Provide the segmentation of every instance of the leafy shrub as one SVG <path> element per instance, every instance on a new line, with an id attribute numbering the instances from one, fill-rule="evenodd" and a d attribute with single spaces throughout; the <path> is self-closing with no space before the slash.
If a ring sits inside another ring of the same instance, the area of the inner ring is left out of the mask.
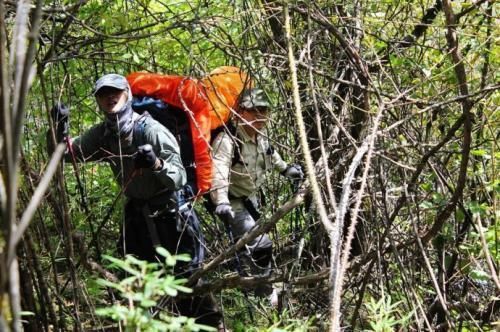
<path id="1" fill-rule="evenodd" d="M 190 261 L 189 256 L 185 255 L 172 256 L 167 250 L 158 247 L 156 252 L 165 258 L 165 264 L 153 263 L 139 260 L 132 256 L 126 256 L 123 260 L 108 256 L 103 257 L 111 262 L 111 266 L 129 274 L 125 278 L 117 282 L 101 279 L 97 281 L 101 286 L 117 290 L 122 301 L 111 306 L 97 309 L 97 314 L 117 322 L 127 331 L 214 331 L 213 328 L 195 323 L 195 319 L 182 316 L 172 316 L 161 310 L 156 316 L 153 312 L 159 301 L 166 296 L 175 297 L 180 293 L 192 293 L 191 289 L 184 286 L 186 279 L 176 279 L 172 274 L 172 267 L 179 261 Z"/>

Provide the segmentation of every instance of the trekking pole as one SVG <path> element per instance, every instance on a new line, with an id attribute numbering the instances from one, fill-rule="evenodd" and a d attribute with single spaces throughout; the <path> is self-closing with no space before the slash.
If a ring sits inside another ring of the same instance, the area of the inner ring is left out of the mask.
<path id="1" fill-rule="evenodd" d="M 219 217 L 223 222 L 225 228 L 230 241 L 232 245 L 236 244 L 228 218 L 226 217 L 219 216 Z M 247 303 L 247 310 L 251 320 L 253 324 L 255 321 L 251 304 L 248 294 L 248 291 L 243 289 L 242 292 Z M 237 251 L 235 251 L 236 265 L 236 270 L 238 274 L 240 277 L 244 277 L 243 271 L 240 258 L 239 259 L 239 255 Z"/>
<path id="2" fill-rule="evenodd" d="M 300 231 L 300 207 L 296 207 L 294 210 L 294 214 L 292 219 L 291 222 L 290 228 L 292 232 L 292 239 L 295 241 Z M 293 179 L 292 182 L 292 196 L 294 196 L 298 191 L 303 182 L 303 178 L 299 178 L 297 179 Z"/>
<path id="3" fill-rule="evenodd" d="M 223 222 L 225 229 L 231 244 L 235 246 L 236 242 L 233 235 L 231 227 L 227 219 L 227 217 L 221 217 L 220 215 L 220 218 Z M 239 275 L 243 277 L 243 272 L 240 259 L 238 254 L 236 251 L 235 255 L 236 261 L 236 269 Z"/>
<path id="4" fill-rule="evenodd" d="M 71 156 L 71 160 L 74 171 L 75 176 L 77 183 L 78 190 L 80 194 L 81 198 L 81 203 L 87 217 L 89 221 L 89 226 L 93 241 L 95 245 L 96 253 L 96 258 L 98 262 L 101 256 L 101 252 L 100 247 L 97 240 L 97 234 L 94 230 L 91 218 L 90 219 L 91 213 L 87 203 L 86 198 L 81 180 L 79 174 L 77 166 L 76 159 L 72 145 L 70 141 L 69 135 L 64 136 L 64 141 L 69 152 Z"/>

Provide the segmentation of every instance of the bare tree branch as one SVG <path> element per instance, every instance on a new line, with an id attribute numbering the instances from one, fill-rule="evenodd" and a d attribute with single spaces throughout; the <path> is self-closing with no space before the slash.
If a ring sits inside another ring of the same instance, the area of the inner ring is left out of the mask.
<path id="1" fill-rule="evenodd" d="M 305 189 L 301 189 L 298 193 L 287 202 L 282 205 L 268 220 L 264 222 L 260 221 L 251 231 L 243 236 L 233 245 L 218 255 L 200 269 L 191 275 L 188 281 L 188 285 L 194 285 L 203 275 L 219 266 L 224 260 L 232 256 L 245 245 L 256 238 L 260 235 L 270 231 L 271 228 L 289 212 L 296 207 L 302 204 L 307 191 Z M 303 188 L 307 187 L 308 183 L 304 183 Z"/>
<path id="2" fill-rule="evenodd" d="M 59 144 L 56 148 L 47 167 L 44 175 L 41 180 L 24 212 L 18 225 L 14 229 L 10 239 L 9 248 L 10 257 L 7 259 L 9 264 L 15 256 L 15 249 L 17 245 L 27 228 L 48 187 L 59 165 L 59 163 L 65 150 L 65 144 Z"/>
<path id="3" fill-rule="evenodd" d="M 449 202 L 443 210 L 439 212 L 432 227 L 422 237 L 422 242 L 426 243 L 439 232 L 442 226 L 454 210 L 458 201 L 462 196 L 467 175 L 467 168 L 471 144 L 472 118 L 471 111 L 473 104 L 468 98 L 461 101 L 464 123 L 463 141 L 459 176 L 457 182 L 455 191 Z M 453 14 L 450 0 L 443 0 L 444 10 L 446 15 L 447 29 L 447 37 L 448 45 L 454 65 L 454 69 L 459 85 L 459 91 L 461 95 L 465 96 L 469 94 L 465 69 L 462 57 L 460 53 L 456 34 L 455 15 Z"/>

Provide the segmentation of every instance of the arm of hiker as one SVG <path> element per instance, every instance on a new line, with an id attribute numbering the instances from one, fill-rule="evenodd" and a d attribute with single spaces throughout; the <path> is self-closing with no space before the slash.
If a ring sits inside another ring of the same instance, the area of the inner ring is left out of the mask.
<path id="1" fill-rule="evenodd" d="M 152 145 L 155 154 L 158 160 L 155 159 L 152 169 L 157 178 L 170 190 L 176 190 L 181 188 L 186 182 L 187 178 L 180 154 L 180 150 L 176 141 L 172 134 L 162 127 L 156 130 L 146 132 L 146 142 Z"/>
<path id="2" fill-rule="evenodd" d="M 47 132 L 46 138 L 48 155 L 50 155 L 54 152 L 56 144 L 63 143 L 68 136 L 69 128 L 69 108 L 61 103 L 56 103 L 50 111 L 50 116 L 52 120 L 54 125 L 55 143 L 50 129 Z"/>
<path id="3" fill-rule="evenodd" d="M 302 168 L 299 164 L 288 164 L 284 161 L 276 150 L 270 145 L 268 147 L 269 154 L 271 154 L 271 158 L 274 168 L 278 170 L 280 174 L 293 181 L 300 180 L 304 179 L 304 174 Z"/>
<path id="4" fill-rule="evenodd" d="M 268 146 L 267 147 L 267 154 L 271 155 L 271 161 L 274 169 L 278 170 L 280 173 L 285 171 L 288 167 L 287 163 L 283 160 L 279 153 L 274 148 L 274 147 L 267 142 Z"/>
<path id="5" fill-rule="evenodd" d="M 50 111 L 50 115 L 54 123 L 56 143 L 66 142 L 66 149 L 64 157 L 64 161 L 71 161 L 73 154 L 77 161 L 86 161 L 97 160 L 102 157 L 98 153 L 100 146 L 100 142 L 102 135 L 102 128 L 96 126 L 88 131 L 80 137 L 78 137 L 73 140 L 69 139 L 69 119 L 70 109 L 61 103 L 57 103 Z M 53 139 L 50 129 L 47 133 L 47 148 L 49 155 L 52 154 L 55 148 Z"/>
<path id="6" fill-rule="evenodd" d="M 234 143 L 230 135 L 225 132 L 221 132 L 214 141 L 212 145 L 213 160 L 212 179 L 212 190 L 210 194 L 212 201 L 216 206 L 224 204 L 229 204 L 228 192 L 229 188 L 229 182 L 232 160 L 234 145 Z"/>
<path id="7" fill-rule="evenodd" d="M 103 139 L 104 135 L 104 125 L 105 124 L 101 123 L 92 127 L 86 131 L 81 135 L 73 139 L 70 139 L 69 144 L 71 151 L 67 151 L 65 155 L 65 161 L 71 161 L 73 155 L 77 161 L 81 162 L 96 161 L 104 160 L 105 157 L 109 157 L 109 152 L 105 153 L 101 148 L 102 148 Z"/>

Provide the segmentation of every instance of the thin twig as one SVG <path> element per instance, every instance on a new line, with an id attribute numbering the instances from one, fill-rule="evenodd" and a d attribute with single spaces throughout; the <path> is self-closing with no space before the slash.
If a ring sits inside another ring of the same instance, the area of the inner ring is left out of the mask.
<path id="1" fill-rule="evenodd" d="M 33 194 L 29 203 L 25 210 L 17 227 L 15 227 L 11 236 L 9 244 L 9 252 L 10 256 L 8 260 L 8 264 L 15 257 L 15 248 L 28 226 L 42 199 L 51 181 L 53 176 L 57 170 L 60 160 L 65 150 L 65 144 L 59 144 L 56 148 L 47 167 L 44 175 L 40 181 L 38 186 Z"/>

